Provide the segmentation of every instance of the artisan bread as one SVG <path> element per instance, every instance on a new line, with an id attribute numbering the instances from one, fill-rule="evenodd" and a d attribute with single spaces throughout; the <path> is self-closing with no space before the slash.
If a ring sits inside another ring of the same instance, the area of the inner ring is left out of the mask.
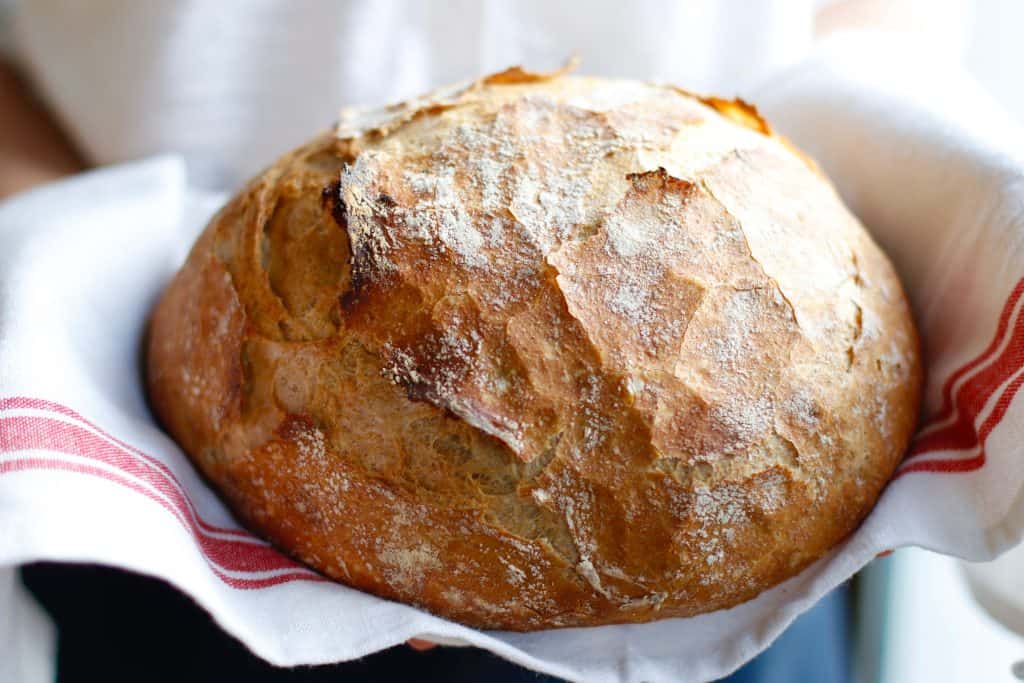
<path id="1" fill-rule="evenodd" d="M 337 128 L 286 155 L 242 189 L 210 223 L 154 312 L 148 344 L 148 390 L 157 416 L 242 521 L 286 552 L 340 582 L 480 628 L 526 630 L 682 617 L 733 606 L 798 573 L 846 537 L 871 509 L 902 455 L 915 425 L 921 378 L 918 343 L 908 304 L 894 269 L 815 165 L 775 134 L 751 107 L 661 85 L 511 70 L 381 111 L 346 112 Z"/>

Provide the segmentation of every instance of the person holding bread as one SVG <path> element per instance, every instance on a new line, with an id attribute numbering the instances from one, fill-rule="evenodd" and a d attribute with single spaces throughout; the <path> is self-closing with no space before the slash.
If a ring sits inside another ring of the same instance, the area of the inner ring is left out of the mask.
<path id="1" fill-rule="evenodd" d="M 680 3 L 441 3 L 128 3 L 109 0 L 77 9 L 41 0 L 9 7 L 13 57 L 0 82 L 0 190 L 7 195 L 94 165 L 168 152 L 184 155 L 197 186 L 235 193 L 201 238 L 154 312 L 147 355 L 150 400 L 157 417 L 248 526 L 332 579 L 481 628 L 522 630 L 637 622 L 731 608 L 800 571 L 845 537 L 867 513 L 902 454 L 915 423 L 921 372 L 913 323 L 892 267 L 811 162 L 744 104 L 690 91 L 736 91 L 802 56 L 818 35 L 858 25 L 941 34 L 956 22 L 959 2 Z M 837 592 L 734 680 L 845 679 L 849 674 L 845 596 Z M 405 648 L 321 671 L 323 676 L 374 668 L 398 679 L 437 664 L 436 680 L 527 680 L 525 671 L 473 653 L 440 648 L 423 655 Z M 42 601 L 62 610 L 52 583 L 77 581 L 75 571 L 49 567 L 27 575 Z M 575 48 L 583 76 L 556 67 Z M 404 104 L 370 112 L 351 106 L 399 101 Z M 677 88 L 611 77 L 673 82 Z"/>

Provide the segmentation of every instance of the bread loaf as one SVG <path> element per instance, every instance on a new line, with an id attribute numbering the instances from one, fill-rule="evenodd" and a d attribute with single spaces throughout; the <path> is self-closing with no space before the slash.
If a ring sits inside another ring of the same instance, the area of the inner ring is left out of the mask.
<path id="1" fill-rule="evenodd" d="M 381 111 L 346 113 L 338 127 L 279 160 L 240 191 L 210 223 L 154 312 L 148 344 L 148 389 L 157 416 L 243 522 L 288 553 L 336 580 L 476 627 L 520 630 L 630 622 L 692 615 L 737 605 L 800 571 L 846 537 L 871 509 L 902 455 L 915 425 L 921 378 L 917 337 L 906 299 L 893 268 L 815 165 L 781 139 L 746 103 L 698 97 L 671 86 L 511 70 Z"/>

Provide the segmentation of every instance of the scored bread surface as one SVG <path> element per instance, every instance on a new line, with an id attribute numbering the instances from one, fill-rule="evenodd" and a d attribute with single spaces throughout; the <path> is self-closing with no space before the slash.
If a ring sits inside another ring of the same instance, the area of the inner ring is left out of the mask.
<path id="1" fill-rule="evenodd" d="M 746 104 L 697 97 L 673 87 L 513 70 L 380 111 L 347 113 L 337 128 L 287 155 L 247 185 L 211 222 L 155 311 L 150 331 L 147 375 L 152 403 L 161 420 L 244 522 L 289 553 L 338 581 L 475 626 L 521 630 L 687 616 L 735 605 L 797 573 L 848 535 L 872 507 L 900 458 L 915 424 L 921 371 L 911 313 L 893 268 L 814 165 L 776 136 Z"/>

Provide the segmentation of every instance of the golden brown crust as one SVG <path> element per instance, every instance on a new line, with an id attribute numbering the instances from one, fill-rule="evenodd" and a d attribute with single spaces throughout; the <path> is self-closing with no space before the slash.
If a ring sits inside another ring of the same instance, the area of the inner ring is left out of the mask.
<path id="1" fill-rule="evenodd" d="M 737 605 L 798 572 L 845 537 L 864 518 L 896 466 L 915 424 L 921 376 L 916 334 L 900 284 L 890 264 L 825 181 L 774 135 L 750 107 L 698 99 L 671 87 L 511 71 L 380 113 L 347 116 L 337 130 L 286 156 L 236 196 L 210 224 L 154 313 L 148 360 L 151 403 L 167 427 L 245 522 L 284 549 L 339 581 L 476 626 L 520 630 L 686 616 Z"/>

